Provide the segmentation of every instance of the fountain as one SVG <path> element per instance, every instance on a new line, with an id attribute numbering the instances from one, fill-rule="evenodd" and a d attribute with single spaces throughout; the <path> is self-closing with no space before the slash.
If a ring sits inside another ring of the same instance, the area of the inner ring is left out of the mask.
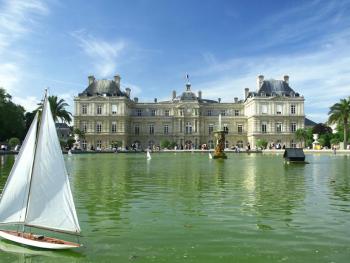
<path id="1" fill-rule="evenodd" d="M 215 130 L 214 135 L 216 139 L 216 143 L 213 159 L 227 159 L 227 157 L 225 153 L 224 154 L 225 142 L 225 132 L 222 128 L 221 121 L 221 114 L 219 114 L 219 124 L 216 131 Z"/>

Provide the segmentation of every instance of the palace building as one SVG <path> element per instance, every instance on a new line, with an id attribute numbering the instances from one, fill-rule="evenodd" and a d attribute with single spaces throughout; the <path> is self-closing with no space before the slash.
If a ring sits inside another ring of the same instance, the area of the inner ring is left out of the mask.
<path id="1" fill-rule="evenodd" d="M 115 75 L 114 80 L 97 80 L 92 76 L 88 76 L 88 87 L 74 99 L 75 105 L 74 126 L 85 133 L 85 139 L 81 141 L 83 149 L 110 149 L 116 142 L 124 148 L 133 144 L 140 148 L 158 145 L 165 140 L 176 143 L 179 147 L 184 146 L 198 148 L 203 144 L 207 144 L 210 148 L 214 147 L 214 132 L 218 124 L 218 117 L 221 113 L 221 121 L 223 128 L 226 132 L 226 148 L 234 146 L 245 147 L 248 143 L 254 148 L 258 139 L 264 139 L 270 144 L 279 144 L 288 147 L 300 146 L 295 137 L 295 131 L 300 128 L 304 128 L 304 97 L 292 89 L 289 84 L 289 76 L 284 76 L 282 80 L 266 79 L 261 75 L 257 77 L 257 90 L 251 91 L 246 87 L 244 99 L 228 98 L 232 102 L 221 102 L 221 98 L 217 100 L 204 99 L 201 91 L 194 93 L 189 82 L 185 85 L 185 90 L 178 95 L 174 89 L 170 99 L 166 101 L 140 102 L 136 97 L 132 99 L 130 87 L 122 90 L 120 84 L 121 79 L 119 75 Z"/>

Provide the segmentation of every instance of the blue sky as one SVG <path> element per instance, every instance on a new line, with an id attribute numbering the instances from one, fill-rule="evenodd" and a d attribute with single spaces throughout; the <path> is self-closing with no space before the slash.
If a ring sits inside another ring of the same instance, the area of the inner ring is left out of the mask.
<path id="1" fill-rule="evenodd" d="M 156 97 L 160 100 L 170 98 L 172 90 L 183 92 L 186 72 L 190 75 L 193 91 L 203 90 L 203 97 L 214 99 L 221 97 L 224 102 L 233 101 L 233 97 L 243 98 L 244 88 L 256 89 L 256 75 L 263 74 L 267 78 L 281 79 L 284 74 L 289 74 L 291 87 L 305 97 L 305 111 L 307 116 L 317 122 L 326 121 L 329 107 L 340 99 L 350 95 L 350 1 L 270 1 L 176 0 L 91 1 L 75 0 L 70 1 L 50 0 L 0 0 L 0 86 L 5 88 L 13 97 L 14 101 L 23 105 L 29 110 L 34 109 L 42 96 L 44 88 L 49 87 L 51 93 L 64 98 L 73 106 L 73 97 L 86 88 L 88 75 L 110 79 L 117 73 L 121 75 L 123 88 L 131 87 L 131 97 L 138 96 L 140 101 L 152 101 Z"/>

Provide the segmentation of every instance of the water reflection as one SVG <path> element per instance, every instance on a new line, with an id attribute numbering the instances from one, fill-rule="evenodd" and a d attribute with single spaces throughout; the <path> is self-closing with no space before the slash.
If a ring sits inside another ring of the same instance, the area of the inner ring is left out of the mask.
<path id="1" fill-rule="evenodd" d="M 211 262 L 220 257 L 226 257 L 228 263 L 233 255 L 243 260 L 249 255 L 257 260 L 253 262 L 271 262 L 271 255 L 286 256 L 293 262 L 320 262 L 336 250 L 346 249 L 350 226 L 348 222 L 350 196 L 349 181 L 350 161 L 342 156 L 308 156 L 309 165 L 284 165 L 282 156 L 250 154 L 228 154 L 228 159 L 224 161 L 208 159 L 207 153 L 200 154 L 184 153 L 153 154 L 149 163 L 143 154 L 93 154 L 69 156 L 66 161 L 83 236 L 82 242 L 86 246 L 78 251 L 81 255 L 62 254 L 67 257 L 56 261 L 107 262 L 136 260 L 142 262 L 155 261 L 159 259 L 167 262 L 178 261 L 185 255 L 193 262 Z M 2 188 L 14 160 L 10 158 L 1 161 L 0 188 Z M 308 258 L 309 252 L 317 250 L 326 253 L 321 256 Z M 0 254 L 0 261 L 8 257 L 10 262 L 15 260 L 9 252 Z M 25 253 L 20 254 L 25 256 L 25 260 L 44 257 L 40 255 L 29 256 Z"/>

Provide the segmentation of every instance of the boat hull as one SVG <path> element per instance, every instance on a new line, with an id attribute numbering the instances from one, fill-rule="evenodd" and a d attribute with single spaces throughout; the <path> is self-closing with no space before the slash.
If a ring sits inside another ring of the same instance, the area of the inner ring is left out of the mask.
<path id="1" fill-rule="evenodd" d="M 41 238 L 43 239 L 39 239 L 38 236 L 32 235 L 32 234 L 13 231 L 5 230 L 0 230 L 0 237 L 18 243 L 34 247 L 46 249 L 53 249 L 57 250 L 74 248 L 82 246 L 79 244 L 62 240 L 54 238 L 46 237 Z"/>

